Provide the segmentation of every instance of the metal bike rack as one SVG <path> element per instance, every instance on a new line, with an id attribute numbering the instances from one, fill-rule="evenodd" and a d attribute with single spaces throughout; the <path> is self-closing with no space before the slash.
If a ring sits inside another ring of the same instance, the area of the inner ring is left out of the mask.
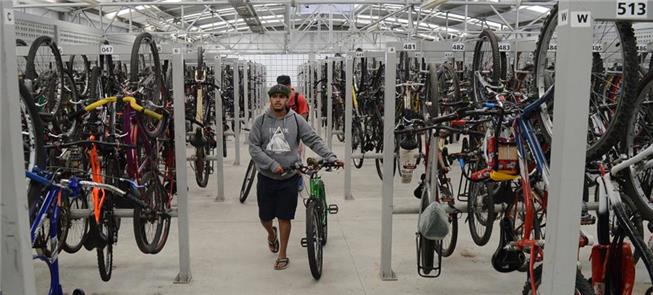
<path id="1" fill-rule="evenodd" d="M 551 158 L 551 180 L 547 213 L 546 258 L 544 262 L 541 289 L 542 294 L 548 295 L 569 293 L 574 290 L 577 257 L 575 251 L 569 251 L 578 247 L 578 235 L 580 226 L 581 198 L 583 187 L 583 172 L 585 167 L 586 137 L 577 135 L 587 133 L 587 122 L 590 93 L 590 75 L 592 59 L 591 55 L 593 36 L 592 23 L 597 20 L 642 21 L 653 22 L 653 12 L 642 18 L 617 15 L 616 1 L 561 0 L 558 7 L 557 48 L 558 52 L 555 67 L 555 97 L 576 99 L 557 99 L 553 120 L 557 127 L 553 138 Z M 652 7 L 653 0 L 646 0 L 646 8 Z"/>
<path id="2" fill-rule="evenodd" d="M 19 119 L 19 93 L 17 81 L 17 65 L 15 41 L 15 17 L 13 13 L 11 1 L 0 1 L 0 38 L 3 42 L 0 46 L 0 79 L 0 136 L 5 141 L 0 147 L 0 164 L 3 168 L 0 178 L 0 248 L 0 279 L 0 285 L 4 294 L 36 294 L 31 244 L 29 233 L 30 224 L 28 216 L 24 170 L 24 165 L 22 157 L 15 157 L 23 154 L 20 117 Z"/>

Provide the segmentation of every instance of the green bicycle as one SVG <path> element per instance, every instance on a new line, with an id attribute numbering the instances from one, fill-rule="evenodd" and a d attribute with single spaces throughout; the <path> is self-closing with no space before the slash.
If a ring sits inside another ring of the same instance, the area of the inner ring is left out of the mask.
<path id="1" fill-rule="evenodd" d="M 328 214 L 338 214 L 338 206 L 334 204 L 327 205 L 325 188 L 322 180 L 318 173 L 323 168 L 328 171 L 342 167 L 339 163 L 322 160 L 318 160 L 313 158 L 307 158 L 307 165 L 296 164 L 291 168 L 300 172 L 310 177 L 309 186 L 309 198 L 304 200 L 304 204 L 306 208 L 306 237 L 301 239 L 301 246 L 307 248 L 309 264 L 312 276 L 318 281 L 322 275 L 323 257 L 323 247 L 326 245 L 328 236 Z"/>

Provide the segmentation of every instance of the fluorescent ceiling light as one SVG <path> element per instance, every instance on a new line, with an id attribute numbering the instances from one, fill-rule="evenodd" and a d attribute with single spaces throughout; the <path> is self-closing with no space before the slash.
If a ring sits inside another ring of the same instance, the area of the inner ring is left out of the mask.
<path id="1" fill-rule="evenodd" d="M 523 6 L 519 8 L 521 9 L 525 9 L 538 13 L 542 14 L 548 12 L 550 9 L 546 7 L 535 5 L 537 6 Z"/>

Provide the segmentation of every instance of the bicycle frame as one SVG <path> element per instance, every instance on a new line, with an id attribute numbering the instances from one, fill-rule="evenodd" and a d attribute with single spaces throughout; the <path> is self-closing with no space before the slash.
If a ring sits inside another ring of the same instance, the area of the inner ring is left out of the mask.
<path id="1" fill-rule="evenodd" d="M 32 258 L 41 260 L 47 264 L 51 277 L 48 295 L 63 295 L 63 290 L 60 283 L 60 279 L 57 253 L 59 248 L 60 242 L 57 237 L 58 229 L 58 223 L 61 216 L 61 210 L 59 206 L 62 197 L 71 197 L 68 195 L 63 196 L 63 192 L 64 188 L 60 186 L 52 184 L 50 180 L 32 171 L 26 171 L 26 175 L 30 180 L 35 181 L 48 188 L 46 196 L 33 221 L 30 228 L 30 236 L 33 247 L 36 239 L 36 232 L 44 221 L 49 210 L 52 210 L 49 220 L 50 223 L 47 243 L 51 243 L 55 245 L 51 258 L 44 255 L 36 255 Z M 73 199 L 79 196 L 78 192 L 73 191 Z M 71 184 L 74 188 L 77 184 L 75 179 Z"/>

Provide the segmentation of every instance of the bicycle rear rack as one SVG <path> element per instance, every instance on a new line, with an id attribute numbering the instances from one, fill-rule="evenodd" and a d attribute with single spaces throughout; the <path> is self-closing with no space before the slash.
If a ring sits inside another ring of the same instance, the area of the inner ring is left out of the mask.
<path id="1" fill-rule="evenodd" d="M 434 246 L 433 249 L 427 249 L 428 246 L 422 243 L 422 240 L 428 240 L 418 232 L 416 235 L 416 243 L 417 265 L 418 275 L 422 277 L 429 278 L 436 278 L 440 276 L 442 267 L 442 240 L 433 241 Z M 425 265 L 429 262 L 424 261 L 424 258 L 429 257 L 433 255 L 432 265 Z M 422 255 L 423 251 L 429 252 Z"/>

